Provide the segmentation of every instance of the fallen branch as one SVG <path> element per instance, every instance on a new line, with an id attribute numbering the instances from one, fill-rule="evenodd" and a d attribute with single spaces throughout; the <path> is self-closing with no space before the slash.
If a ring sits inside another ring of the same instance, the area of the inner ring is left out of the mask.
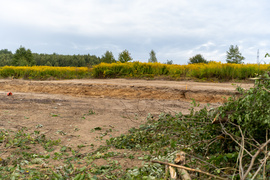
<path id="1" fill-rule="evenodd" d="M 261 88 L 270 93 L 270 91 L 264 87 Z"/>
<path id="2" fill-rule="evenodd" d="M 261 146 L 258 150 L 252 157 L 251 162 L 248 168 L 243 177 L 244 180 L 248 175 L 252 168 L 257 157 L 261 152 L 262 150 L 263 152 L 263 150 L 268 144 L 269 142 L 270 144 L 270 139 L 263 144 Z"/>
<path id="3" fill-rule="evenodd" d="M 266 164 L 268 157 L 269 159 L 269 154 L 270 154 L 269 152 L 262 161 L 261 165 L 259 167 L 253 176 L 251 180 L 255 180 L 254 179 L 257 175 L 262 167 L 263 166 Z M 265 176 L 265 171 L 264 170 L 263 176 Z M 266 179 L 265 177 L 263 178 Z"/>
<path id="4" fill-rule="evenodd" d="M 202 171 L 200 170 L 194 169 L 179 165 L 176 165 L 171 163 L 163 162 L 155 160 L 150 161 L 153 163 L 157 163 L 167 165 L 178 168 L 184 169 L 188 171 L 198 172 L 204 174 L 205 174 L 212 177 L 217 178 L 215 179 L 227 180 L 227 178 L 224 178 L 216 176 L 207 172 Z"/>
<path id="5" fill-rule="evenodd" d="M 252 157 L 252 155 L 248 150 L 247 151 L 245 147 L 241 147 L 243 146 L 236 140 L 235 139 L 231 134 L 226 131 L 224 125 L 221 123 L 220 123 L 222 127 L 222 130 L 224 133 L 225 134 L 229 136 L 230 136 L 230 138 L 242 148 L 244 149 L 242 150 L 246 150 L 244 151 Z M 235 124 L 231 123 L 232 124 L 234 125 Z M 236 126 L 238 127 L 239 126 L 235 125 Z"/>

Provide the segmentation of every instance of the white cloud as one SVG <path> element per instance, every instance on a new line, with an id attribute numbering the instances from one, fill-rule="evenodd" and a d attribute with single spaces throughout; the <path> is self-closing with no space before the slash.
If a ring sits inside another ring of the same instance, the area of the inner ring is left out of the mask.
<path id="1" fill-rule="evenodd" d="M 41 52 L 45 50 L 51 52 L 60 51 L 67 54 L 80 53 L 87 53 L 91 50 L 93 54 L 101 55 L 104 50 L 110 50 L 116 55 L 122 50 L 127 49 L 131 51 L 134 59 L 143 59 L 147 61 L 150 50 L 154 48 L 162 62 L 171 59 L 178 63 L 185 63 L 190 57 L 200 53 L 208 59 L 220 60 L 225 58 L 224 54 L 231 44 L 238 44 L 246 59 L 254 59 L 254 49 L 262 49 L 267 52 L 267 48 L 269 49 L 270 44 L 269 40 L 270 34 L 269 16 L 270 2 L 266 0 L 218 0 L 181 0 L 177 1 L 173 0 L 149 0 L 145 1 L 141 0 L 79 0 L 75 1 L 71 0 L 10 0 L 8 1 L 0 0 L 0 34 L 0 38 L 5 40 L 0 43 L 0 48 L 10 48 L 14 51 L 15 47 L 14 44 L 27 45 L 32 49 Z"/>

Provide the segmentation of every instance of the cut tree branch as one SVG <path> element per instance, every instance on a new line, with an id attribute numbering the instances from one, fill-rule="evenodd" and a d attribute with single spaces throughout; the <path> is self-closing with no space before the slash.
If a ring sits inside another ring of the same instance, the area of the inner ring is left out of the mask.
<path id="1" fill-rule="evenodd" d="M 236 141 L 234 137 L 225 130 L 225 128 L 221 122 L 222 130 L 226 135 L 230 136 L 231 139 L 241 147 L 245 150 L 245 152 L 251 156 L 252 158 L 252 154 L 243 147 L 242 146 L 238 141 Z"/>
<path id="2" fill-rule="evenodd" d="M 255 161 L 257 157 L 265 147 L 266 146 L 267 146 L 269 142 L 270 144 L 270 138 L 269 140 L 265 142 L 265 143 L 261 145 L 259 149 L 252 157 L 251 162 L 248 169 L 247 170 L 244 175 L 242 179 L 245 179 L 248 175 L 253 166 Z"/>
<path id="3" fill-rule="evenodd" d="M 227 178 L 223 178 L 218 176 L 216 176 L 207 172 L 202 171 L 197 169 L 194 169 L 179 165 L 177 165 L 170 163 L 160 161 L 154 160 L 150 161 L 153 163 L 157 163 L 167 165 L 178 168 L 184 169 L 188 171 L 198 172 L 204 174 L 205 174 L 214 178 L 222 180 L 228 180 Z"/>

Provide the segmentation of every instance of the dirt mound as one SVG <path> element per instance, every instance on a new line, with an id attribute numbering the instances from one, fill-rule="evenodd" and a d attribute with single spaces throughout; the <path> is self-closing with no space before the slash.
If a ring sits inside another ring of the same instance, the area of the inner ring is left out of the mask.
<path id="1" fill-rule="evenodd" d="M 233 85 L 228 83 L 222 83 L 218 84 L 210 83 L 183 82 L 167 81 L 157 81 L 135 80 L 112 79 L 110 80 L 96 80 L 77 80 L 55 81 L 35 81 L 13 80 L 4 80 L 0 81 L 0 90 L 6 91 L 21 92 L 46 93 L 53 94 L 62 94 L 80 97 L 102 97 L 122 99 L 147 99 L 180 100 L 188 100 L 193 99 L 200 102 L 224 102 L 227 97 L 237 94 Z M 246 84 L 243 86 L 248 87 L 253 86 L 250 84 Z"/>

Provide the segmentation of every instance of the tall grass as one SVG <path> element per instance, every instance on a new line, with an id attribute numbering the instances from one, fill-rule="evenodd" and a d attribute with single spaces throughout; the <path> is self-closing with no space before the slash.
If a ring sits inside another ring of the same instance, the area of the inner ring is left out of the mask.
<path id="1" fill-rule="evenodd" d="M 85 67 L 60 67 L 40 66 L 34 66 L 30 67 L 26 66 L 3 66 L 5 67 L 0 67 L 0 76 L 3 78 L 12 77 L 16 78 L 33 79 L 39 79 L 43 80 L 51 78 L 54 79 L 66 79 L 81 78 L 85 78 L 90 77 L 91 72 L 89 68 Z"/>
<path id="2" fill-rule="evenodd" d="M 200 64 L 178 65 L 170 65 L 158 63 L 127 62 L 129 63 L 114 63 L 110 64 L 102 63 L 93 67 L 93 70 L 86 67 L 61 67 L 39 66 L 34 66 L 30 67 L 26 66 L 8 66 L 0 67 L 0 77 L 5 78 L 9 77 L 29 79 L 38 79 L 42 80 L 49 79 L 64 79 L 87 78 L 116 78 L 120 77 L 125 78 L 139 78 L 148 77 L 153 78 L 159 76 L 166 77 L 170 79 L 184 79 L 188 78 L 207 79 L 219 79 L 224 81 L 231 80 L 244 80 L 257 75 L 255 74 L 262 74 L 266 71 L 270 69 L 270 65 L 266 64 L 261 65 L 253 64 L 228 64 L 217 62 L 212 62 L 208 64 Z"/>
<path id="3" fill-rule="evenodd" d="M 204 64 L 202 63 L 198 64 L 180 65 L 170 65 L 158 63 L 150 63 L 132 62 L 127 63 L 114 63 L 110 64 L 102 63 L 93 67 L 93 76 L 96 78 L 104 78 L 127 77 L 145 77 L 166 76 L 177 79 L 178 78 L 184 78 L 188 77 L 192 78 L 207 79 L 215 78 L 225 80 L 232 80 L 236 79 L 241 80 L 256 76 L 256 74 L 261 74 L 265 71 L 270 70 L 270 65 L 266 64 L 261 65 L 253 64 L 232 64 L 216 62 L 212 62 L 208 64 Z"/>

